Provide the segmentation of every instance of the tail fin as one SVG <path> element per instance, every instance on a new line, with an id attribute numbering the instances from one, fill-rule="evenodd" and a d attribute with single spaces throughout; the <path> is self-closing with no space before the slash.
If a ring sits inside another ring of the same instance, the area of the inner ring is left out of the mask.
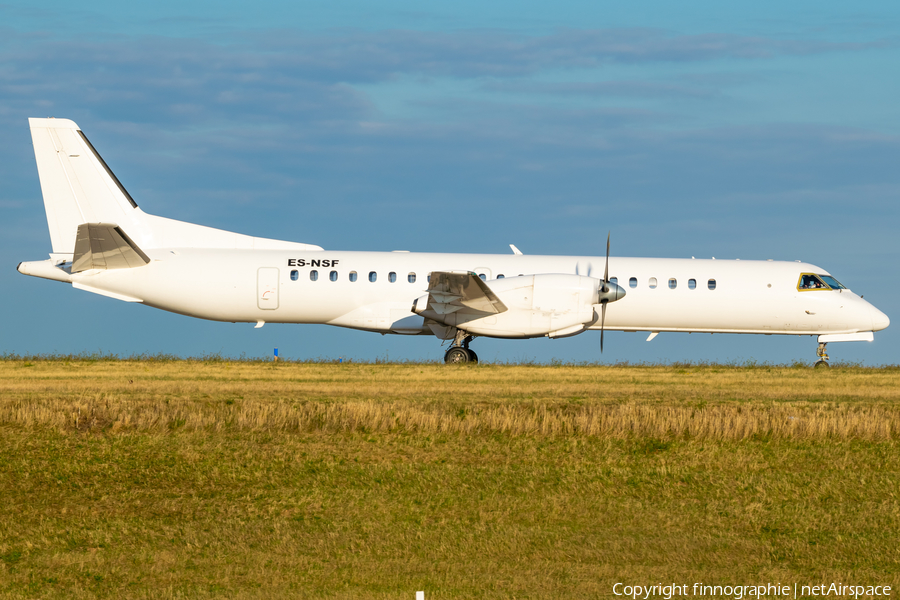
<path id="1" fill-rule="evenodd" d="M 71 119 L 31 118 L 29 121 L 50 233 L 55 262 L 72 261 L 76 248 L 79 226 L 86 224 L 102 224 L 126 232 L 135 245 L 147 250 L 163 248 L 287 249 L 321 251 L 321 246 L 249 236 L 146 214 L 137 205 L 77 125 Z"/>
<path id="2" fill-rule="evenodd" d="M 53 254 L 60 258 L 73 256 L 79 224 L 87 223 L 115 223 L 134 235 L 142 232 L 144 216 L 135 202 L 74 122 L 66 119 L 45 119 L 31 118 L 29 120 L 52 245 Z"/>

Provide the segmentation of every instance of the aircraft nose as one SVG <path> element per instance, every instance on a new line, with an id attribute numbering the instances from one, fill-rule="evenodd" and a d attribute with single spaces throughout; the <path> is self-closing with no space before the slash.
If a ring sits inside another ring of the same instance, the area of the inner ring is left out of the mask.
<path id="1" fill-rule="evenodd" d="M 872 307 L 873 315 L 872 313 L 873 327 L 873 331 L 877 331 L 885 329 L 889 326 L 890 320 L 885 314 L 876 308 Z"/>

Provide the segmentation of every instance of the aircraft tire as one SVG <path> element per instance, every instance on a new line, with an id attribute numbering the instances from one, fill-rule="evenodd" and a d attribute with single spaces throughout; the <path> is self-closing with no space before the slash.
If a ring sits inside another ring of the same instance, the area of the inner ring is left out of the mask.
<path id="1" fill-rule="evenodd" d="M 478 363 L 478 357 L 476 353 L 472 350 L 471 349 L 467 349 L 467 351 L 469 355 L 469 362 L 476 364 Z"/>
<path id="2" fill-rule="evenodd" d="M 827 362 L 823 360 L 819 360 L 812 366 L 815 368 L 830 368 L 830 364 Z"/>
<path id="3" fill-rule="evenodd" d="M 449 364 L 462 364 L 470 361 L 469 351 L 464 348 L 457 346 L 449 349 L 445 354 L 444 361 Z"/>

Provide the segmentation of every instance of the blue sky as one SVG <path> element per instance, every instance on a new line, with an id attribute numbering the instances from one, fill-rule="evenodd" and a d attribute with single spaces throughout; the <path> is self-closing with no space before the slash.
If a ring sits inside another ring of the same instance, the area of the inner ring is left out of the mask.
<path id="1" fill-rule="evenodd" d="M 631 256 L 803 259 L 828 270 L 898 320 L 897 246 L 900 128 L 896 100 L 900 95 L 900 6 L 896 3 L 760 2 L 733 7 L 729 3 L 495 2 L 391 2 L 205 2 L 132 5 L 120 2 L 0 4 L 0 206 L 2 311 L 0 351 L 10 353 L 82 352 L 269 355 L 276 345 L 290 358 L 334 357 L 419 359 L 443 356 L 438 339 L 393 337 L 321 327 L 209 323 L 109 300 L 14 272 L 18 261 L 45 258 L 49 243 L 26 117 L 66 116 L 78 122 L 145 212 L 257 235 L 319 244 L 328 249 L 507 252 L 509 242 L 532 254 L 601 253 L 606 232 L 612 231 L 613 254 Z M 610 332 L 602 357 L 596 333 L 563 340 L 476 341 L 482 360 L 647 361 L 813 360 L 813 338 L 664 334 L 645 344 L 645 335 Z M 832 357 L 869 364 L 900 363 L 895 324 L 870 343 L 832 344 Z"/>

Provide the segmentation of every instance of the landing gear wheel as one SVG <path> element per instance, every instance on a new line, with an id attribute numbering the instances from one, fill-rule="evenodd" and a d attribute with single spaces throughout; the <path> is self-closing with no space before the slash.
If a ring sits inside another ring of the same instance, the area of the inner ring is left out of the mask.
<path id="1" fill-rule="evenodd" d="M 819 360 L 814 364 L 814 368 L 830 368 L 830 364 L 827 362 L 829 357 L 826 352 L 826 348 L 827 342 L 819 342 L 816 353 Z"/>
<path id="2" fill-rule="evenodd" d="M 469 349 L 469 343 L 475 338 L 464 330 L 456 329 L 451 347 L 446 351 L 444 359 L 445 363 L 455 363 L 459 364 L 464 363 L 472 363 L 474 364 L 478 362 L 478 358 L 475 352 Z"/>
<path id="3" fill-rule="evenodd" d="M 470 361 L 470 351 L 469 351 L 462 347 L 457 346 L 449 349 L 445 354 L 444 361 L 449 364 L 452 363 L 462 364 Z"/>

